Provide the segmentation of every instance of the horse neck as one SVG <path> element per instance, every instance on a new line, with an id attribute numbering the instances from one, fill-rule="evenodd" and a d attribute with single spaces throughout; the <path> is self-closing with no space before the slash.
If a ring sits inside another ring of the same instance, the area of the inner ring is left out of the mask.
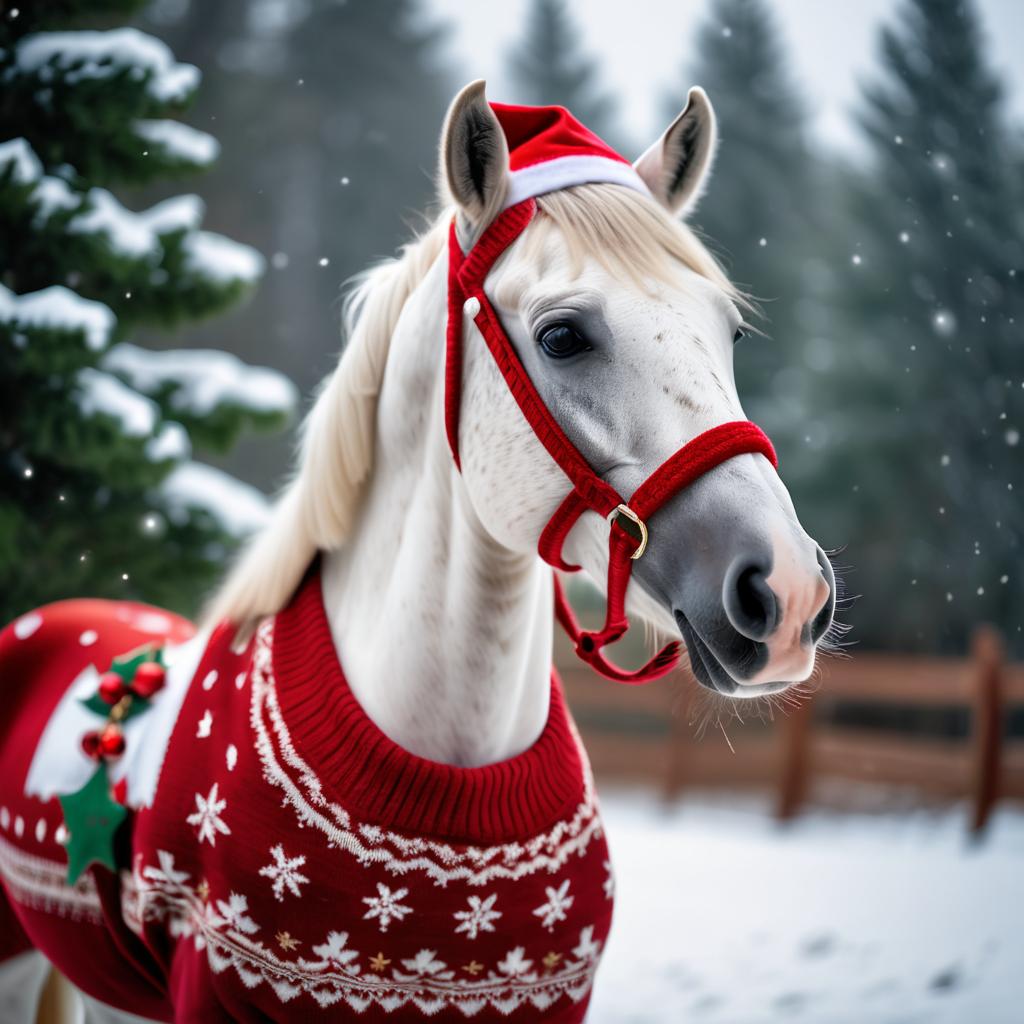
<path id="1" fill-rule="evenodd" d="M 550 572 L 534 554 L 514 553 L 495 542 L 480 524 L 448 450 L 443 423 L 443 382 L 445 258 L 440 259 L 406 303 L 392 339 L 378 407 L 376 461 L 353 536 L 345 546 L 324 556 L 322 589 L 333 638 L 350 687 L 368 716 L 387 736 L 412 753 L 439 762 L 471 766 L 503 760 L 527 749 L 543 731 L 548 712 L 552 634 L 552 593 Z"/>

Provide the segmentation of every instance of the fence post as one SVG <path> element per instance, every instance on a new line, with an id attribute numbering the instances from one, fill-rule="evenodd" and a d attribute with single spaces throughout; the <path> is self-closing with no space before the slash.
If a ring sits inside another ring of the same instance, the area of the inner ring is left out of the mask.
<path id="1" fill-rule="evenodd" d="M 972 806 L 971 833 L 979 838 L 988 821 L 998 796 L 1001 759 L 1002 733 L 1002 711 L 1001 674 L 1003 655 L 1001 637 L 992 626 L 984 625 L 977 628 L 972 639 L 973 699 L 971 737 L 971 798 Z"/>
<path id="2" fill-rule="evenodd" d="M 814 694 L 808 694 L 780 720 L 781 761 L 775 818 L 780 821 L 788 821 L 795 817 L 807 794 L 810 769 L 810 747 L 811 731 L 814 709 Z"/>

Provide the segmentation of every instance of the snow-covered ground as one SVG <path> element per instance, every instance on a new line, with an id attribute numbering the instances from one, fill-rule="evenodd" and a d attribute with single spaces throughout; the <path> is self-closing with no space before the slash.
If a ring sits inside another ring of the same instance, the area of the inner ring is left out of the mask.
<path id="1" fill-rule="evenodd" d="M 649 794 L 615 791 L 601 794 L 617 883 L 615 922 L 596 983 L 588 1024 L 755 1024 L 780 1021 L 825 1024 L 1006 1024 L 1024 1020 L 1024 812 L 1001 809 L 985 842 L 973 846 L 966 837 L 964 812 L 902 814 L 883 817 L 813 813 L 785 829 L 776 825 L 761 806 L 690 799 L 668 809 Z"/>

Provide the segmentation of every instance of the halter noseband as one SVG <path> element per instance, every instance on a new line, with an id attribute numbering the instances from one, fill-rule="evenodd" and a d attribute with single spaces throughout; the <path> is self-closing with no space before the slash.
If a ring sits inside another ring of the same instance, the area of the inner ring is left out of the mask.
<path id="1" fill-rule="evenodd" d="M 648 543 L 647 519 L 676 493 L 718 465 L 741 454 L 761 454 L 777 467 L 777 457 L 771 442 L 761 429 L 749 421 L 724 422 L 698 435 L 673 454 L 639 485 L 628 502 L 608 483 L 596 474 L 556 422 L 527 374 L 484 291 L 485 277 L 498 259 L 528 226 L 537 209 L 533 199 L 524 200 L 501 213 L 466 255 L 462 251 L 453 221 L 449 238 L 448 317 L 445 377 L 445 418 L 448 441 L 456 466 L 461 470 L 458 441 L 462 375 L 462 313 L 471 314 L 517 404 L 540 441 L 574 486 L 554 513 L 539 539 L 539 555 L 557 570 L 576 571 L 580 568 L 563 561 L 562 543 L 581 515 L 589 509 L 608 519 L 610 529 L 606 619 L 600 631 L 582 630 L 555 574 L 555 609 L 557 618 L 573 642 L 578 656 L 605 677 L 627 684 L 646 683 L 667 674 L 679 661 L 679 642 L 670 642 L 642 667 L 629 673 L 609 661 L 601 649 L 623 637 L 629 626 L 624 600 L 633 562 L 641 557 Z"/>

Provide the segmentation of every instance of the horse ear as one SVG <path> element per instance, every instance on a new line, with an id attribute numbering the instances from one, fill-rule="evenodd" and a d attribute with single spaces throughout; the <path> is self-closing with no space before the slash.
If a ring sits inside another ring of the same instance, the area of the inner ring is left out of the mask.
<path id="1" fill-rule="evenodd" d="M 633 166 L 656 198 L 672 213 L 689 211 L 695 205 L 707 182 L 717 140 L 716 120 L 710 101 L 702 88 L 690 88 L 685 108 L 657 142 L 648 149 Z"/>
<path id="2" fill-rule="evenodd" d="M 464 87 L 452 102 L 446 117 L 441 140 L 441 169 L 442 189 L 458 207 L 472 229 L 481 230 L 501 211 L 508 189 L 509 154 L 505 135 L 486 98 L 484 80 L 478 80 Z"/>

